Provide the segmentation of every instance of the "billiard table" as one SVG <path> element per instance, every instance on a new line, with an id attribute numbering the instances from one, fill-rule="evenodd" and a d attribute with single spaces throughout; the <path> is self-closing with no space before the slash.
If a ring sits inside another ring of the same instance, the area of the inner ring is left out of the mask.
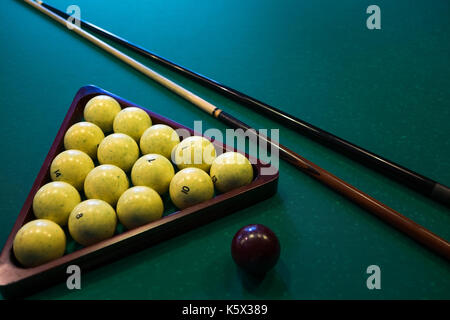
<path id="1" fill-rule="evenodd" d="M 450 182 L 450 85 L 448 1 L 375 1 L 381 11 L 381 29 L 368 29 L 366 8 L 373 3 L 353 0 L 335 1 L 269 1 L 263 0 L 231 1 L 99 1 L 77 0 L 82 18 L 130 40 L 166 58 L 237 89 L 448 186 Z M 450 264 L 442 258 L 284 161 L 280 159 L 278 190 L 275 195 L 247 208 L 82 274 L 81 289 L 69 290 L 64 281 L 31 295 L 30 299 L 391 299 L 450 299 Z M 188 127 L 194 127 L 194 121 L 202 121 L 203 128 L 217 128 L 225 133 L 226 126 L 172 93 L 38 12 L 20 0 L 2 2 L 0 25 L 1 52 L 0 59 L 1 148 L 4 157 L 0 159 L 1 183 L 0 244 L 4 244 L 56 135 L 75 94 L 80 87 L 93 84 Z M 443 206 L 370 169 L 295 132 L 289 128 L 124 49 L 128 54 L 255 128 L 278 129 L 281 143 L 444 238 L 450 240 L 450 210 Z M 264 224 L 276 233 L 281 244 L 281 255 L 276 267 L 257 283 L 238 268 L 231 257 L 231 239 L 240 228 L 251 223 Z M 381 288 L 369 289 L 370 266 L 379 266 Z M 49 1 L 64 12 L 74 1 Z"/>

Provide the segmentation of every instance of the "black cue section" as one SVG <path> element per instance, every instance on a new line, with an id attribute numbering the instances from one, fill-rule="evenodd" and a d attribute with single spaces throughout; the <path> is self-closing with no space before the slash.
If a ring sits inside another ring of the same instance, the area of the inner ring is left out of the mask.
<path id="1" fill-rule="evenodd" d="M 341 138 L 296 117 L 279 109 L 269 105 L 234 89 L 179 65 L 153 53 L 140 46 L 134 44 L 125 39 L 84 20 L 79 20 L 82 27 L 117 43 L 151 60 L 191 79 L 233 100 L 258 112 L 261 112 L 280 123 L 289 127 L 299 133 L 313 139 L 318 142 L 370 168 L 375 170 L 408 187 L 432 199 L 450 207 L 450 188 L 418 173 L 404 167 Z M 60 16 L 67 19 L 70 15 L 43 2 L 38 1 L 42 6 Z"/>

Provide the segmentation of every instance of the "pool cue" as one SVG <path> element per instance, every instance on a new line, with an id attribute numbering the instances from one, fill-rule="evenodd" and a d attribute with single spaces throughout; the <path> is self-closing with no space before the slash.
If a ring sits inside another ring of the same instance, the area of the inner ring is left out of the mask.
<path id="1" fill-rule="evenodd" d="M 82 27 L 117 43 L 133 51 L 191 79 L 241 104 L 251 108 L 256 111 L 261 112 L 296 131 L 357 161 L 366 166 L 375 170 L 432 199 L 450 207 L 450 188 L 422 175 L 404 167 L 328 132 L 279 109 L 269 105 L 210 78 L 206 77 L 179 65 L 153 53 L 89 22 L 75 19 L 80 22 Z M 49 10 L 67 19 L 70 15 L 41 1 L 36 1 Z"/>
<path id="2" fill-rule="evenodd" d="M 275 143 L 268 138 L 255 132 L 254 133 L 255 137 L 262 139 L 278 149 L 282 158 L 303 172 L 316 179 L 337 192 L 351 200 L 360 206 L 409 236 L 413 239 L 427 247 L 448 260 L 450 260 L 450 243 L 427 229 L 366 194 L 280 144 Z M 73 25 L 71 30 L 142 73 L 196 106 L 210 115 L 230 126 L 246 130 L 251 128 L 249 126 L 196 95 L 130 57 L 75 25 Z M 66 20 L 45 8 L 32 0 L 22 0 L 56 21 L 66 26 Z"/>

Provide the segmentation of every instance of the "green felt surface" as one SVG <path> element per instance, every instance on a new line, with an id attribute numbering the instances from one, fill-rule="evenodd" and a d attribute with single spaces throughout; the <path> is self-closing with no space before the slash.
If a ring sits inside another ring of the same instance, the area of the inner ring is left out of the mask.
<path id="1" fill-rule="evenodd" d="M 366 9 L 373 1 L 266 1 L 261 0 L 205 1 L 99 1 L 77 0 L 83 18 L 141 45 L 165 57 L 249 94 L 444 184 L 450 185 L 450 132 L 449 1 L 375 1 L 381 8 L 382 30 L 366 29 Z M 64 282 L 30 297 L 37 299 L 325 299 L 450 299 L 450 265 L 441 258 L 286 163 L 281 161 L 278 193 L 274 197 L 215 222 L 82 275 L 82 290 L 69 291 Z M 17 0 L 6 0 L 0 11 L 0 142 L 1 158 L 0 244 L 4 244 L 76 91 L 83 85 L 94 84 L 192 128 L 194 120 L 202 120 L 204 128 L 226 129 L 222 124 L 114 58 Z M 257 128 L 279 128 L 282 143 L 309 159 L 445 238 L 450 240 L 450 210 L 423 197 L 398 184 L 247 109 L 162 68 L 147 63 L 167 76 Z M 278 234 L 282 247 L 281 260 L 260 284 L 253 283 L 238 271 L 230 256 L 230 243 L 235 231 L 249 223 L 264 223 Z M 366 268 L 373 263 L 381 267 L 381 290 L 368 290 Z M 64 10 L 73 0 L 53 1 L 49 4 Z"/>

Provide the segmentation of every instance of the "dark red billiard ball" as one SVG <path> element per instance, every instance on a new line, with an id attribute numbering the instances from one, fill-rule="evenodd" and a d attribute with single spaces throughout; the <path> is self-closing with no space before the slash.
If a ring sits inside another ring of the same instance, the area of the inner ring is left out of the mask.
<path id="1" fill-rule="evenodd" d="M 268 271 L 274 267 L 278 260 L 280 255 L 280 246 L 279 241 L 275 233 L 265 226 L 260 224 L 251 224 L 240 229 L 235 235 L 232 241 L 231 248 L 232 257 L 238 266 L 250 273 L 258 275 L 263 275 Z"/>

